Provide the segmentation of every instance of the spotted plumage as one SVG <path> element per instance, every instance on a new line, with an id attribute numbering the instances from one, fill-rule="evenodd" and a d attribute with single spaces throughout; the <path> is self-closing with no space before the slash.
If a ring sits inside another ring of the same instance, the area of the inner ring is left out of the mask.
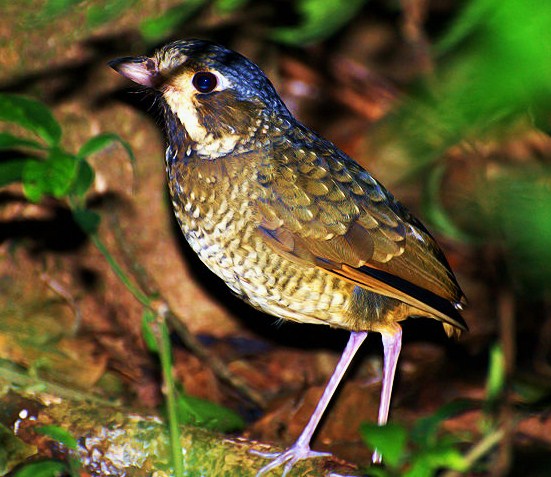
<path id="1" fill-rule="evenodd" d="M 161 48 L 153 57 L 124 58 L 111 63 L 118 72 L 138 83 L 158 90 L 162 101 L 169 145 L 166 155 L 168 181 L 176 216 L 186 239 L 202 261 L 236 293 L 253 306 L 279 318 L 308 323 L 324 324 L 350 330 L 352 335 L 340 363 L 307 427 L 295 445 L 261 470 L 258 475 L 284 464 L 284 476 L 298 459 L 320 455 L 309 449 L 310 438 L 345 369 L 369 330 L 382 333 L 385 350 L 385 368 L 379 422 L 386 422 L 393 378 L 401 343 L 399 322 L 410 316 L 425 316 L 440 320 L 449 336 L 467 328 L 458 311 L 465 299 L 441 250 L 424 226 L 362 167 L 332 144 L 297 121 L 284 105 L 269 80 L 257 66 L 239 54 L 216 44 L 199 40 L 178 41 Z"/>

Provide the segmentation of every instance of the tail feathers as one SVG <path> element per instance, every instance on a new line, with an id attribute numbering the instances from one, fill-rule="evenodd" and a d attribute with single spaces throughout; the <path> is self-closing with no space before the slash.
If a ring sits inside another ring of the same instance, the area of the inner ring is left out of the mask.
<path id="1" fill-rule="evenodd" d="M 442 322 L 443 327 L 445 332 L 447 336 L 451 338 L 458 339 L 461 335 L 463 331 L 463 330 L 457 327 L 444 322 Z"/>

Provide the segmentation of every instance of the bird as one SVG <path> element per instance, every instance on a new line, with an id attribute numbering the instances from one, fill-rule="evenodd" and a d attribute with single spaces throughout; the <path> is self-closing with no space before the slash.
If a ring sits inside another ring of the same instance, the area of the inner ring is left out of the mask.
<path id="1" fill-rule="evenodd" d="M 370 332 L 381 333 L 384 352 L 382 386 L 377 424 L 387 424 L 395 372 L 402 342 L 402 329 L 399 323 L 409 317 L 427 317 L 439 320 L 448 336 L 458 336 L 469 328 L 459 312 L 467 301 L 443 253 L 425 226 L 366 170 L 344 152 L 300 122 L 290 112 L 263 71 L 245 56 L 212 41 L 192 39 L 171 42 L 148 56 L 125 57 L 110 61 L 109 65 L 122 76 L 154 92 L 159 97 L 167 139 L 166 170 L 174 213 L 186 240 L 202 262 L 247 303 L 273 317 L 300 323 L 321 324 L 350 331 L 348 342 L 306 427 L 291 448 L 279 453 L 257 453 L 270 461 L 258 471 L 257 477 L 282 466 L 284 477 L 299 460 L 329 455 L 311 449 L 311 441 L 320 420 L 354 356 Z M 379 464 L 383 457 L 375 449 L 372 461 Z"/>

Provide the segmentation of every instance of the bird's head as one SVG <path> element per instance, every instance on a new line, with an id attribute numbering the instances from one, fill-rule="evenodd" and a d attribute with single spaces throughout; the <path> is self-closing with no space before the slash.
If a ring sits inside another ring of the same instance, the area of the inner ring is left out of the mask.
<path id="1" fill-rule="evenodd" d="M 270 82 L 259 68 L 240 54 L 216 44 L 201 40 L 184 40 L 171 43 L 161 48 L 151 57 L 129 57 L 110 61 L 110 66 L 123 76 L 139 84 L 159 91 L 163 99 L 168 133 L 171 140 L 178 137 L 174 130 L 183 126 L 186 132 L 185 138 L 200 154 L 218 157 L 233 151 L 237 144 L 242 144 L 252 140 L 258 129 L 264 125 L 263 119 L 274 113 L 283 116 L 290 115 Z"/>

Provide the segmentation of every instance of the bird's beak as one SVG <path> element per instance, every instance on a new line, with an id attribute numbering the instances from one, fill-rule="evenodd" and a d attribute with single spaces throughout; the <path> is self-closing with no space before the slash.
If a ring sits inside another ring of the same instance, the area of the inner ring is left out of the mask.
<path id="1" fill-rule="evenodd" d="M 123 76 L 138 84 L 152 88 L 157 88 L 162 81 L 156 60 L 144 56 L 140 57 L 126 57 L 113 60 L 107 64 Z"/>

